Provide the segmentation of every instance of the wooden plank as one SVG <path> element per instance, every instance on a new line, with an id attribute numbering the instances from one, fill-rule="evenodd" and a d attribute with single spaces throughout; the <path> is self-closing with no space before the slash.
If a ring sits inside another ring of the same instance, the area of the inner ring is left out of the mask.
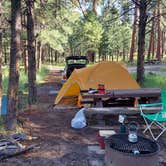
<path id="1" fill-rule="evenodd" d="M 136 115 L 140 114 L 140 111 L 138 107 L 134 108 L 136 107 L 105 107 L 103 108 L 88 108 L 85 110 L 85 114 L 87 115 L 94 114 L 111 115 L 127 114 L 128 115 Z M 144 111 L 146 113 L 156 113 L 160 111 L 161 109 L 161 107 L 147 107 L 149 108 L 145 108 Z"/>
<path id="2" fill-rule="evenodd" d="M 114 126 L 106 125 L 89 125 L 88 127 L 93 129 L 102 130 L 112 130 L 119 131 L 120 129 L 120 125 L 112 125 Z M 145 126 L 144 125 L 140 125 L 139 128 L 139 130 L 144 130 L 145 128 Z M 127 127 L 127 126 L 126 125 L 126 127 Z"/>
<path id="3" fill-rule="evenodd" d="M 108 125 L 110 126 L 106 125 L 88 125 L 89 128 L 100 130 L 119 130 L 120 127 L 118 126 L 112 126 Z"/>
<path id="4" fill-rule="evenodd" d="M 81 104 L 86 104 L 89 103 L 87 104 L 91 103 L 90 104 L 94 103 L 94 100 L 90 98 L 86 98 L 88 99 L 83 99 L 81 100 Z"/>
<path id="5" fill-rule="evenodd" d="M 113 91 L 111 94 L 110 92 L 106 94 L 100 94 L 96 93 L 92 94 L 88 93 L 82 94 L 82 97 L 86 99 L 87 98 L 104 98 L 113 97 Z"/>
<path id="6" fill-rule="evenodd" d="M 96 93 L 92 94 L 88 93 L 84 93 L 82 94 L 83 98 L 106 98 L 110 97 L 111 98 L 128 97 L 159 97 L 161 94 L 161 89 L 159 88 L 143 88 L 141 89 L 126 89 L 112 90 L 108 90 L 107 89 L 106 94 L 100 94 Z"/>
<path id="7" fill-rule="evenodd" d="M 73 110 L 74 109 L 75 110 L 80 108 L 77 106 L 63 105 L 57 105 L 53 107 L 53 110 Z"/>
<path id="8" fill-rule="evenodd" d="M 161 89 L 159 88 L 141 88 L 143 89 L 139 89 L 123 90 L 114 90 L 113 95 L 114 93 L 114 97 L 126 97 L 124 96 L 129 97 L 159 97 L 161 94 Z"/>

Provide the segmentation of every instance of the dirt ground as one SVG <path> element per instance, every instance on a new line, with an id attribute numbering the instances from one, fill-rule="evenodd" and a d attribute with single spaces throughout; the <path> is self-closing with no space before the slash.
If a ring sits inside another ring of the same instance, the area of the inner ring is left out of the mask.
<path id="1" fill-rule="evenodd" d="M 33 144 L 35 143 L 39 145 L 39 147 L 22 155 L 1 161 L 0 166 L 104 166 L 104 155 L 101 154 L 91 153 L 88 150 L 88 146 L 97 145 L 97 140 L 96 135 L 98 131 L 97 129 L 93 129 L 89 127 L 84 127 L 86 128 L 80 130 L 72 129 L 70 125 L 71 120 L 77 111 L 77 109 L 72 109 L 68 108 L 59 110 L 53 110 L 52 105 L 56 95 L 49 95 L 50 90 L 59 90 L 60 86 L 60 75 L 59 71 L 54 70 L 49 74 L 45 80 L 45 83 L 41 84 L 38 89 L 38 104 L 36 108 L 34 106 L 31 110 L 26 110 L 24 113 L 20 114 L 20 119 L 24 120 L 23 127 L 26 134 L 38 137 L 38 139 L 31 141 L 25 142 L 25 144 Z M 165 137 L 160 141 L 161 149 L 159 159 L 159 166 L 166 166 L 166 141 Z"/>

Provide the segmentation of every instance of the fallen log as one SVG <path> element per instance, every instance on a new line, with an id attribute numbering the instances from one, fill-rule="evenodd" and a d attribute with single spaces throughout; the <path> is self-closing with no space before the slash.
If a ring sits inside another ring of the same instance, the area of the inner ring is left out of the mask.
<path id="1" fill-rule="evenodd" d="M 0 161 L 5 159 L 13 157 L 26 153 L 28 151 L 33 149 L 39 145 L 35 144 L 32 144 L 34 145 L 31 145 L 25 148 L 16 150 L 15 152 L 11 151 L 10 153 L 10 151 L 6 152 L 2 152 L 4 151 L 0 152 Z"/>

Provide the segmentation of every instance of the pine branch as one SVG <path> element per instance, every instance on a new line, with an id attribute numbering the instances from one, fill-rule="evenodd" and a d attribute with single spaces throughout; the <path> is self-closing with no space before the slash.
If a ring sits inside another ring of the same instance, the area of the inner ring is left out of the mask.
<path id="1" fill-rule="evenodd" d="M 124 12 L 120 15 L 119 16 L 106 21 L 107 22 L 112 21 L 116 20 L 115 21 L 120 18 L 126 14 L 130 11 L 136 8 L 137 7 L 133 7 Z"/>
<path id="2" fill-rule="evenodd" d="M 138 0 L 132 0 L 132 1 L 136 6 L 140 6 L 140 2 L 139 4 Z"/>

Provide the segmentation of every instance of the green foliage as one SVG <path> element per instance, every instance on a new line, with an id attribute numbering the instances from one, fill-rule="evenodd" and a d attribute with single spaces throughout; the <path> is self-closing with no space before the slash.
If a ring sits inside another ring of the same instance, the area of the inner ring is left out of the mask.
<path id="1" fill-rule="evenodd" d="M 28 88 L 28 79 L 23 68 L 20 68 L 19 86 L 18 94 L 19 98 L 19 102 L 18 106 L 19 110 L 21 110 L 27 106 L 28 102 L 27 96 Z M 6 94 L 7 94 L 8 82 L 8 68 L 6 67 L 4 68 L 3 69 L 3 80 L 2 84 L 3 88 L 3 93 Z M 39 83 L 43 81 L 45 76 L 48 74 L 49 70 L 47 67 L 42 67 L 37 73 L 37 83 Z M 0 120 L 0 129 L 1 131 L 1 126 L 3 130 L 3 126 L 1 124 L 1 117 Z"/>
<path id="2" fill-rule="evenodd" d="M 19 92 L 22 93 L 27 92 L 28 90 L 28 86 L 26 86 L 28 82 L 28 79 L 23 68 L 20 68 L 19 86 Z M 2 79 L 3 93 L 5 94 L 7 93 L 8 83 L 8 68 L 6 67 L 4 68 L 3 69 L 3 81 Z M 47 75 L 49 71 L 48 68 L 44 67 L 42 67 L 40 71 L 37 72 L 37 83 L 39 83 L 44 79 L 45 75 Z"/>
<path id="3" fill-rule="evenodd" d="M 57 30 L 42 30 L 40 34 L 39 39 L 40 40 L 42 41 L 42 44 L 49 44 L 51 48 L 55 49 L 60 52 L 63 52 L 64 51 L 63 46 L 63 45 L 67 43 L 67 37 L 63 34 L 61 33 Z"/>
<path id="4" fill-rule="evenodd" d="M 2 85 L 3 93 L 7 94 L 5 93 L 7 93 L 8 83 L 8 75 L 9 69 L 6 67 L 5 67 L 1 70 L 3 70 L 2 79 Z"/>
<path id="5" fill-rule="evenodd" d="M 155 74 L 149 74 L 145 75 L 145 80 L 143 86 L 144 87 L 159 88 L 161 88 L 166 89 L 166 83 L 165 85 L 166 80 L 166 76 L 163 76 Z"/>
<path id="6" fill-rule="evenodd" d="M 45 76 L 49 73 L 49 69 L 45 67 L 42 67 L 37 73 L 37 83 L 38 83 L 42 82 Z"/>
<path id="7" fill-rule="evenodd" d="M 166 72 L 166 68 L 160 68 L 161 73 L 162 72 Z"/>
<path id="8" fill-rule="evenodd" d="M 101 41 L 103 31 L 102 26 L 98 20 L 97 19 L 95 15 L 90 13 L 89 15 L 90 15 L 86 21 L 85 19 L 84 25 L 82 29 L 82 34 L 84 38 L 84 42 L 85 42 L 87 46 L 85 47 L 93 46 L 94 48 L 98 48 L 98 47 L 100 43 L 100 39 Z"/>
<path id="9" fill-rule="evenodd" d="M 79 19 L 79 13 L 75 11 L 73 11 L 73 9 L 70 3 L 65 7 L 61 6 L 60 10 L 59 7 L 54 5 L 54 3 L 57 3 L 53 0 L 49 0 L 46 4 L 45 7 L 43 7 L 36 5 L 37 21 L 39 25 L 41 25 L 39 29 L 37 30 L 38 36 L 38 40 L 39 40 L 43 43 L 41 44 L 46 44 L 50 45 L 50 47 L 57 51 L 62 53 L 63 52 L 67 49 L 69 48 L 68 39 L 69 35 L 72 34 L 73 30 L 73 26 L 75 22 Z"/>
<path id="10" fill-rule="evenodd" d="M 4 120 L 1 116 L 0 119 L 0 131 L 4 131 L 5 130 L 4 121 Z"/>
<path id="11" fill-rule="evenodd" d="M 101 21 L 103 25 L 104 29 L 104 31 L 100 47 L 100 53 L 104 55 L 113 55 L 121 53 L 119 52 L 128 53 L 129 51 L 131 35 L 131 28 L 128 22 L 124 22 L 124 20 L 121 20 L 119 16 L 118 10 L 114 6 L 109 10 L 107 7 L 103 12 L 103 16 L 102 14 Z M 115 21 L 112 21 L 113 20 Z"/>
<path id="12" fill-rule="evenodd" d="M 72 36 L 71 34 L 69 40 L 71 50 L 74 52 L 77 50 L 81 50 L 80 52 L 86 53 L 85 52 L 90 49 L 97 50 L 98 50 L 101 41 L 103 30 L 102 24 L 100 23 L 98 19 L 93 12 L 89 11 L 87 11 L 87 14 L 85 18 L 76 23 Z M 74 53 L 73 54 L 74 56 Z"/>

